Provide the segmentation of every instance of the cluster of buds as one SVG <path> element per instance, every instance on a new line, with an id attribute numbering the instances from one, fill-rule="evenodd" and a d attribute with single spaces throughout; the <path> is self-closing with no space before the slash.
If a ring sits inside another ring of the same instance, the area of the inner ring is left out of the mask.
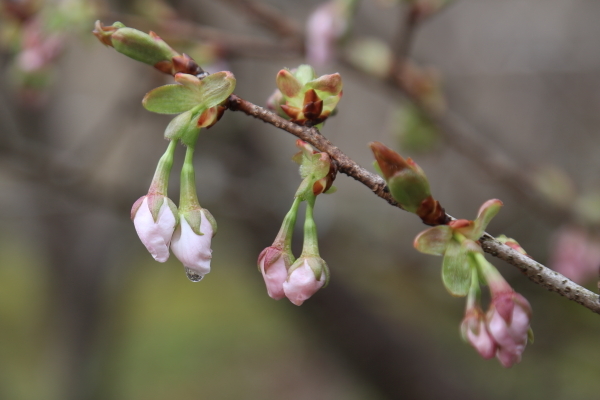
<path id="1" fill-rule="evenodd" d="M 522 296 L 514 291 L 493 265 L 486 260 L 478 240 L 483 234 L 490 221 L 498 212 L 503 204 L 500 200 L 494 199 L 484 203 L 480 209 L 477 218 L 473 221 L 461 219 L 428 229 L 417 236 L 414 243 L 416 249 L 424 253 L 443 256 L 442 279 L 447 290 L 454 296 L 467 296 L 466 314 L 461 327 L 464 339 L 470 343 L 482 357 L 488 359 L 496 356 L 504 367 L 509 367 L 519 362 L 528 340 L 532 340 L 533 336 L 530 326 L 531 308 L 527 300 Z M 484 314 L 480 305 L 480 282 L 485 282 L 490 287 L 491 303 L 488 312 Z M 515 240 L 506 238 L 506 242 L 512 247 L 524 252 Z"/>
<path id="2" fill-rule="evenodd" d="M 328 154 L 317 152 L 308 144 L 298 139 L 297 146 L 302 150 L 293 159 L 300 164 L 300 173 L 303 180 L 296 193 L 292 207 L 284 219 L 282 226 L 273 244 L 262 251 L 258 259 L 258 267 L 264 278 L 269 296 L 277 300 L 287 297 L 293 304 L 300 305 L 328 283 L 329 277 L 329 270 L 325 261 L 319 255 L 317 232 L 313 214 L 316 196 L 325 192 L 331 193 L 333 189 L 332 184 L 335 178 L 337 170 Z M 304 240 L 302 253 L 296 260 L 291 249 L 292 236 L 299 206 L 302 201 L 306 201 L 306 211 L 304 227 Z"/>
<path id="3" fill-rule="evenodd" d="M 139 237 L 156 261 L 165 262 L 169 257 L 169 247 L 182 263 L 189 279 L 195 282 L 200 281 L 210 270 L 210 263 L 212 255 L 211 244 L 212 237 L 216 234 L 217 227 L 216 222 L 208 210 L 201 207 L 198 201 L 195 188 L 195 175 L 192 163 L 193 147 L 188 147 L 181 175 L 181 191 L 179 209 L 167 196 L 168 181 L 172 165 L 175 148 L 177 141 L 173 140 L 169 144 L 167 150 L 160 160 L 147 195 L 143 196 L 134 203 L 130 214 Z"/>
<path id="4" fill-rule="evenodd" d="M 108 28 L 97 22 L 94 33 L 101 42 L 134 59 L 151 65 L 162 71 L 173 75 L 176 83 L 159 87 L 147 93 L 143 100 L 144 107 L 150 111 L 165 114 L 180 114 L 171 121 L 165 131 L 165 136 L 170 142 L 166 152 L 159 161 L 149 192 L 134 203 L 131 214 L 138 235 L 152 256 L 159 262 L 165 262 L 169 256 L 169 248 L 184 265 L 188 278 L 195 282 L 200 281 L 210 270 L 210 263 L 212 256 L 211 241 L 217 230 L 216 222 L 208 210 L 201 207 L 196 194 L 193 155 L 200 128 L 209 128 L 219 120 L 225 109 L 228 98 L 235 88 L 236 80 L 230 71 L 222 71 L 208 76 L 187 54 L 180 55 L 154 33 L 147 34 L 125 26 L 118 22 Z M 173 162 L 174 153 L 177 141 L 187 146 L 184 164 L 181 171 L 179 208 L 167 196 L 168 181 Z"/>
<path id="5" fill-rule="evenodd" d="M 267 103 L 268 108 L 276 112 L 282 117 L 300 125 L 313 126 L 323 123 L 334 111 L 342 95 L 342 82 L 341 77 L 338 73 L 317 77 L 312 67 L 308 65 L 301 65 L 296 69 L 291 70 L 284 69 L 279 71 L 276 80 L 277 88 Z"/>
<path id="6" fill-rule="evenodd" d="M 424 172 L 411 158 L 405 159 L 395 152 L 379 142 L 372 142 L 369 144 L 377 162 L 374 164 L 386 181 L 391 195 L 404 210 L 417 214 L 426 225 L 438 225 L 448 223 L 448 218 L 445 213 L 439 202 L 432 197 L 428 180 Z"/>
<path id="7" fill-rule="evenodd" d="M 183 73 L 193 75 L 201 78 L 208 75 L 192 58 L 185 54 L 180 54 L 173 49 L 155 33 L 151 31 L 147 34 L 141 31 L 127 27 L 123 24 L 119 22 L 115 22 L 112 26 L 104 26 L 100 21 L 96 21 L 95 28 L 93 33 L 104 45 L 112 47 L 117 51 L 133 59 L 152 66 L 164 73 L 174 75 L 177 73 Z"/>

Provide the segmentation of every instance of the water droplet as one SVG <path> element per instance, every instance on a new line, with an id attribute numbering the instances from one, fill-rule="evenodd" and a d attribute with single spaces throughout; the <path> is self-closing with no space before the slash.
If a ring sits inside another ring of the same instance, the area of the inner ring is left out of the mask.
<path id="1" fill-rule="evenodd" d="M 190 281 L 194 282 L 198 282 L 202 280 L 204 277 L 204 275 L 202 275 L 197 272 L 186 267 L 185 269 L 186 275 Z"/>

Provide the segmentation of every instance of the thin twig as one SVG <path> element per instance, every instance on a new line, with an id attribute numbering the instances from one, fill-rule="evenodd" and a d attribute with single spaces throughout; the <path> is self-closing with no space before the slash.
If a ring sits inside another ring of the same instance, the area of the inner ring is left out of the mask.
<path id="1" fill-rule="evenodd" d="M 286 131 L 299 138 L 309 143 L 319 150 L 327 153 L 337 162 L 339 171 L 353 178 L 362 183 L 370 189 L 378 196 L 382 198 L 392 205 L 400 207 L 392 198 L 383 179 L 361 167 L 328 140 L 315 128 L 303 127 L 288 121 L 261 107 L 243 99 L 236 95 L 231 95 L 229 99 L 229 106 L 231 111 L 239 111 Z M 598 295 L 583 287 L 578 285 L 562 275 L 523 255 L 486 234 L 481 240 L 484 251 L 518 268 L 532 281 L 571 300 L 576 302 L 596 313 L 600 314 L 600 300 Z"/>
<path id="2" fill-rule="evenodd" d="M 263 2 L 254 0 L 224 0 L 228 3 L 242 10 L 256 21 L 263 25 L 269 30 L 281 36 L 288 38 L 298 38 L 302 37 L 302 30 L 299 26 L 296 21 L 290 18 L 275 8 Z"/>

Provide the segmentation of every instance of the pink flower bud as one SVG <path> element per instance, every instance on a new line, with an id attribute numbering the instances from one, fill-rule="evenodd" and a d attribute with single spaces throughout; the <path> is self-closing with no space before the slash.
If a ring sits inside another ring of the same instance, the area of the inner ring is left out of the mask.
<path id="1" fill-rule="evenodd" d="M 263 276 L 269 296 L 275 300 L 279 300 L 285 297 L 283 285 L 288 276 L 288 271 L 294 260 L 293 254 L 284 252 L 280 247 L 271 246 L 264 249 L 260 254 L 258 258 L 258 267 Z"/>
<path id="2" fill-rule="evenodd" d="M 283 284 L 283 289 L 286 297 L 294 304 L 299 306 L 325 285 L 328 279 L 328 269 L 325 261 L 318 257 L 301 257 L 290 268 L 288 278 Z"/>
<path id="3" fill-rule="evenodd" d="M 505 367 L 509 367 L 521 361 L 521 356 L 527 343 L 531 314 L 531 308 L 528 301 L 521 295 L 512 291 L 507 291 L 495 295 L 487 315 L 487 327 L 489 332 L 498 346 L 498 350 L 496 355 L 500 362 Z"/>
<path id="4" fill-rule="evenodd" d="M 148 195 L 142 197 L 135 202 L 132 208 L 131 215 L 136 230 L 140 239 L 156 261 L 165 262 L 169 257 L 169 247 L 177 221 L 174 211 L 176 209 L 171 200 L 164 196 L 160 195 Z"/>
<path id="5" fill-rule="evenodd" d="M 180 219 L 180 224 L 173 235 L 171 247 L 174 255 L 180 260 L 185 267 L 195 272 L 199 275 L 199 280 L 206 274 L 210 272 L 210 262 L 212 257 L 211 242 L 214 231 L 213 226 L 207 215 L 206 209 L 200 209 L 200 219 L 199 229 L 200 235 L 195 232 L 186 218 L 182 215 Z"/>
<path id="6" fill-rule="evenodd" d="M 461 328 L 463 338 L 469 342 L 484 359 L 491 359 L 496 353 L 497 345 L 487 328 L 482 310 L 479 307 L 468 309 L 462 323 Z"/>

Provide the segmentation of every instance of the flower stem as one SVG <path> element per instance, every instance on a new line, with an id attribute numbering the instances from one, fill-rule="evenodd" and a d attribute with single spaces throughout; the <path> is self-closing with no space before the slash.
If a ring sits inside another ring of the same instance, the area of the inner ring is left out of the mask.
<path id="1" fill-rule="evenodd" d="M 484 255 L 481 253 L 473 253 L 473 256 L 478 265 L 480 270 L 484 276 L 490 288 L 492 295 L 494 295 L 503 292 L 512 291 L 511 287 L 494 266 L 486 260 Z"/>
<path id="2" fill-rule="evenodd" d="M 313 216 L 314 204 L 315 204 L 316 196 L 311 193 L 310 195 L 306 196 L 306 200 L 307 204 L 306 211 L 304 229 L 304 238 L 302 254 L 301 256 L 319 256 L 318 242 L 318 238 L 316 226 Z"/>
<path id="3" fill-rule="evenodd" d="M 466 309 L 468 310 L 473 309 L 478 302 L 479 301 L 480 289 L 478 275 L 476 268 L 472 268 L 471 286 L 470 287 L 467 299 Z"/>
<path id="4" fill-rule="evenodd" d="M 172 168 L 175 148 L 177 141 L 175 140 L 170 141 L 166 151 L 160 158 L 153 178 L 149 190 L 149 194 L 157 194 L 167 196 L 169 176 Z"/>
<path id="5" fill-rule="evenodd" d="M 300 204 L 302 200 L 300 198 L 296 197 L 289 212 L 286 214 L 279 232 L 273 244 L 275 246 L 279 246 L 285 251 L 290 251 L 291 249 L 292 238 L 293 232 L 297 217 L 298 209 Z"/>
<path id="6" fill-rule="evenodd" d="M 195 174 L 193 164 L 193 160 L 194 146 L 187 146 L 185 158 L 181 173 L 180 190 L 180 203 L 179 205 L 180 211 L 187 211 L 200 208 L 200 204 L 197 196 L 195 182 Z"/>

